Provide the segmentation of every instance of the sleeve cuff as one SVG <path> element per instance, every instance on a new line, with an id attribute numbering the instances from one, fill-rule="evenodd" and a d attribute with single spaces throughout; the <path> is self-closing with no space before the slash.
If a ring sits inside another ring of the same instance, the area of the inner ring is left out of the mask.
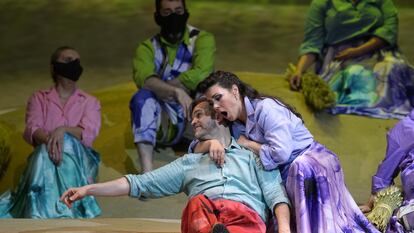
<path id="1" fill-rule="evenodd" d="M 40 128 L 40 127 L 35 126 L 37 127 L 33 127 L 28 129 L 27 128 L 24 134 L 24 138 L 30 145 L 35 146 L 34 143 L 33 136 L 34 132 Z"/>
<path id="2" fill-rule="evenodd" d="M 86 130 L 82 130 L 81 137 L 82 137 L 81 140 L 82 144 L 83 144 L 88 147 L 92 147 L 92 143 L 94 139 L 93 137 L 88 136 L 88 134 L 83 132 Z"/>
<path id="3" fill-rule="evenodd" d="M 275 216 L 275 209 L 278 204 L 283 204 L 283 203 L 288 205 L 289 209 L 291 209 L 291 205 L 288 199 L 286 198 L 284 198 L 284 199 L 274 203 L 272 206 L 274 207 L 272 209 L 271 207 L 272 216 Z"/>
<path id="4" fill-rule="evenodd" d="M 321 53 L 320 49 L 308 47 L 309 48 L 306 48 L 300 49 L 299 53 L 299 57 L 300 56 L 307 54 L 315 54 L 319 57 L 321 57 Z"/>
<path id="5" fill-rule="evenodd" d="M 381 29 L 381 28 L 377 30 L 372 34 L 375 36 L 382 39 L 383 40 L 389 44 L 387 45 L 394 46 L 396 45 L 396 38 L 391 37 L 393 36 L 388 36 L 386 35 L 390 33 L 385 29 Z"/>
<path id="6" fill-rule="evenodd" d="M 130 185 L 130 190 L 129 195 L 130 197 L 134 197 L 139 198 L 141 195 L 140 191 L 139 193 L 138 185 L 136 177 L 136 175 L 125 175 L 124 177 L 126 178 Z"/>
<path id="7" fill-rule="evenodd" d="M 392 180 L 388 180 L 375 176 L 373 176 L 372 179 L 372 184 L 371 193 L 374 194 L 382 190 L 383 189 L 388 187 L 393 184 L 393 182 Z"/>
<path id="8" fill-rule="evenodd" d="M 189 155 L 191 153 L 195 153 L 194 152 L 196 145 L 200 142 L 198 141 L 200 140 L 196 139 L 192 141 L 189 146 L 188 151 Z"/>

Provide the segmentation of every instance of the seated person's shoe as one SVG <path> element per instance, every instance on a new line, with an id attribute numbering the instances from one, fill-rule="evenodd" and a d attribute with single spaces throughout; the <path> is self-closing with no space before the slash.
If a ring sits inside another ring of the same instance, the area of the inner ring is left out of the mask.
<path id="1" fill-rule="evenodd" d="M 212 228 L 211 233 L 229 233 L 229 232 L 224 224 L 220 223 L 215 224 Z"/>

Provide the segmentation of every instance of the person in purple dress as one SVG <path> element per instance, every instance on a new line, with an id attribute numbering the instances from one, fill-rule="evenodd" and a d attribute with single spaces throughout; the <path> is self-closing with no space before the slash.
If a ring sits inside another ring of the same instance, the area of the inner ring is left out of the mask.
<path id="1" fill-rule="evenodd" d="M 409 114 L 395 125 L 387 134 L 387 148 L 385 158 L 378 167 L 376 174 L 372 178 L 371 195 L 368 202 L 360 207 L 363 212 L 367 213 L 372 210 L 374 197 L 376 193 L 394 184 L 394 180 L 397 175 L 400 174 L 404 196 L 404 200 L 402 205 L 391 218 L 386 232 L 396 232 L 401 233 L 414 231 L 414 109 Z M 402 215 L 397 217 L 398 210 Z"/>
<path id="2" fill-rule="evenodd" d="M 314 232 L 378 232 L 374 226 L 370 223 L 358 207 L 345 185 L 342 170 L 337 156 L 323 145 L 315 141 L 312 135 L 304 125 L 301 115 L 291 107 L 275 97 L 264 96 L 250 86 L 244 83 L 235 75 L 229 72 L 216 71 L 198 85 L 198 90 L 214 102 L 214 107 L 223 122 L 230 122 L 233 136 L 238 139 L 238 143 L 259 155 L 262 164 L 266 170 L 279 169 L 289 197 L 294 208 L 291 212 L 295 215 L 296 223 L 296 231 L 301 233 Z M 198 143 L 193 150 L 197 152 L 209 152 L 211 157 L 221 166 L 225 161 L 224 150 L 213 140 Z"/>

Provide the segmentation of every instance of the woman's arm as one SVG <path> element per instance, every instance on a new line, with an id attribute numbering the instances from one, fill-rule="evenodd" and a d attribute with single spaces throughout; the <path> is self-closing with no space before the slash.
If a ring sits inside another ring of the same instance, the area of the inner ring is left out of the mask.
<path id="1" fill-rule="evenodd" d="M 261 143 L 259 153 L 262 163 L 266 170 L 271 170 L 288 161 L 293 151 L 292 118 L 295 117 L 289 110 L 284 107 L 279 105 L 273 99 L 264 99 L 256 105 L 255 114 L 255 121 L 256 127 L 259 127 L 262 134 L 263 140 L 258 143 Z"/>
<path id="2" fill-rule="evenodd" d="M 243 135 L 241 135 L 237 141 L 238 144 L 248 149 L 254 153 L 254 154 L 259 155 L 262 144 L 259 143 L 248 139 Z"/>
<path id="3" fill-rule="evenodd" d="M 299 49 L 299 54 L 300 56 L 296 67 L 296 71 L 293 75 L 290 80 L 290 85 L 292 90 L 299 90 L 302 75 L 315 61 L 317 57 L 321 56 L 321 52 L 324 45 L 324 41 L 326 33 L 324 28 L 327 3 L 327 1 L 312 1 L 308 11 L 307 16 L 305 23 L 304 34 L 304 39 Z"/>
<path id="4" fill-rule="evenodd" d="M 82 131 L 83 129 L 79 127 L 73 127 L 61 126 L 59 127 L 58 127 L 49 134 L 47 140 L 47 148 L 49 155 L 50 159 L 52 160 L 55 165 L 59 165 L 62 160 L 63 156 L 63 151 L 64 135 L 65 133 L 69 133 L 75 137 L 80 140 L 81 138 Z"/>
<path id="5" fill-rule="evenodd" d="M 26 141 L 27 142 L 32 145 L 35 146 L 39 145 L 43 143 L 47 143 L 48 134 L 44 129 L 43 131 L 44 125 L 43 108 L 44 102 L 43 104 L 44 99 L 41 97 L 43 96 L 41 92 L 36 92 L 29 98 L 26 109 L 25 126 L 25 130 L 23 136 Z"/>
<path id="6" fill-rule="evenodd" d="M 33 134 L 32 136 L 33 144 L 37 145 L 46 144 L 47 144 L 49 137 L 49 133 L 48 133 L 44 130 L 40 128 L 38 128 Z"/>
<path id="7" fill-rule="evenodd" d="M 298 63 L 297 63 L 295 72 L 292 76 L 290 80 L 290 85 L 292 90 L 299 90 L 301 85 L 301 78 L 304 72 L 314 63 L 316 59 L 316 55 L 312 53 L 307 53 L 309 54 L 305 54 L 300 57 Z"/>
<path id="8" fill-rule="evenodd" d="M 384 47 L 387 45 L 386 41 L 378 37 L 375 36 L 363 44 L 357 47 L 352 47 L 344 50 L 337 54 L 335 57 L 336 60 L 343 61 L 357 57 L 367 54 L 371 53 Z"/>
<path id="9" fill-rule="evenodd" d="M 214 139 L 209 139 L 211 140 L 200 141 L 195 145 L 194 152 L 197 153 L 209 153 L 209 157 L 219 166 L 223 166 L 225 162 L 225 155 L 224 146 L 218 140 Z"/>
<path id="10" fill-rule="evenodd" d="M 84 145 L 91 148 L 93 142 L 98 135 L 100 130 L 101 124 L 101 108 L 100 103 L 95 97 L 89 96 L 85 107 L 83 115 L 77 127 L 81 129 L 81 133 L 79 137 L 77 137 L 78 132 L 72 132 L 74 136 L 81 140 Z"/>

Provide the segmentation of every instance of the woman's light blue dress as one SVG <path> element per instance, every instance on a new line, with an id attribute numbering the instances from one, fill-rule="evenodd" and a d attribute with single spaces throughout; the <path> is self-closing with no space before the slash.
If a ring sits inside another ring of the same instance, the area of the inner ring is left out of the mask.
<path id="1" fill-rule="evenodd" d="M 91 196 L 86 197 L 80 201 L 73 203 L 73 207 L 70 209 L 60 201 L 60 195 L 70 187 L 77 187 L 89 184 L 94 183 L 98 172 L 98 166 L 100 161 L 99 154 L 92 149 L 84 146 L 79 140 L 69 134 L 65 134 L 64 139 L 64 143 L 63 158 L 60 165 L 56 166 L 50 159 L 45 144 L 37 146 L 32 154 L 28 157 L 27 166 L 15 191 L 8 191 L 0 196 L 0 218 L 92 218 L 98 216 L 101 212 L 100 208 L 95 198 Z"/>

